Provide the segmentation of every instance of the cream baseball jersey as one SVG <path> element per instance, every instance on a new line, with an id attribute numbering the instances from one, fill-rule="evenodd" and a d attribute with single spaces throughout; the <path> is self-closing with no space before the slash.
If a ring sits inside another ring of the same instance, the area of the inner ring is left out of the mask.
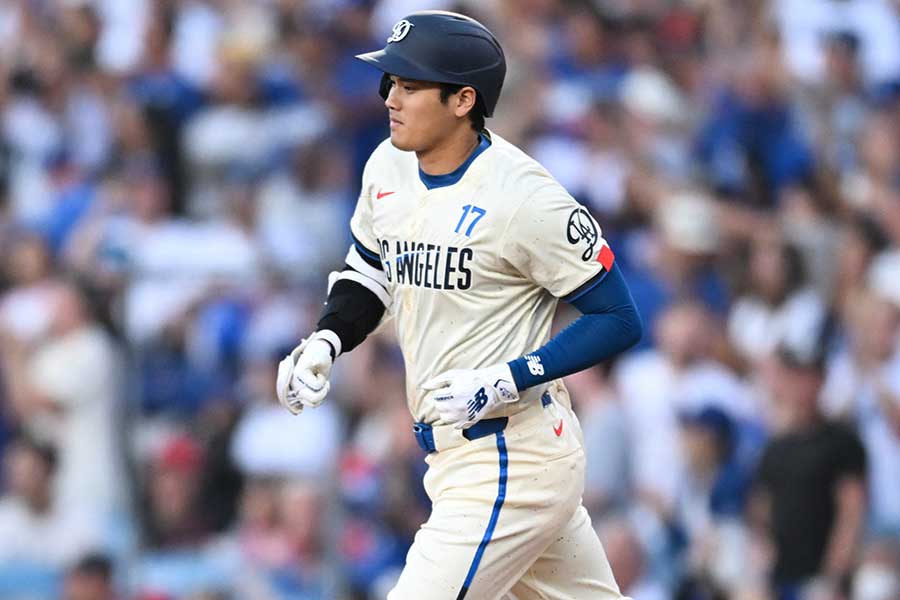
<path id="1" fill-rule="evenodd" d="M 387 139 L 373 153 L 364 170 L 361 194 L 350 226 L 359 251 L 380 261 L 386 278 L 389 313 L 394 319 L 406 366 L 407 401 L 415 421 L 441 425 L 436 408 L 420 386 L 430 378 L 452 368 L 475 369 L 513 360 L 546 343 L 558 299 L 569 297 L 612 265 L 612 254 L 592 216 L 538 163 L 496 134 L 485 132 L 490 145 L 474 158 L 457 182 L 429 189 L 421 179 L 416 153 L 397 150 Z M 523 391 L 522 402 L 503 405 L 488 417 L 514 415 L 540 396 L 550 383 Z M 528 367 L 542 375 L 538 357 Z"/>

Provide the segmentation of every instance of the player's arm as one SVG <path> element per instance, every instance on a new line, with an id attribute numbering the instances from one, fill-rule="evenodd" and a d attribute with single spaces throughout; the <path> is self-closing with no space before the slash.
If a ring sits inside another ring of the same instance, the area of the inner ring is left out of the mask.
<path id="1" fill-rule="evenodd" d="M 471 426 L 500 403 L 518 401 L 520 392 L 527 388 L 577 372 L 617 355 L 637 343 L 642 336 L 642 324 L 629 291 L 617 266 L 612 265 L 609 271 L 605 270 L 574 293 L 570 301 L 584 314 L 539 349 L 508 363 L 475 370 L 455 369 L 446 372 L 425 383 L 424 388 L 433 392 L 443 420 L 455 423 L 459 429 Z"/>
<path id="2" fill-rule="evenodd" d="M 304 340 L 279 364 L 276 382 L 276 393 L 280 402 L 295 415 L 305 406 L 317 407 L 325 399 L 330 387 L 328 379 L 333 362 L 339 355 L 350 351 L 362 342 L 377 326 L 390 302 L 386 279 L 378 251 L 378 243 L 371 226 L 372 220 L 371 190 L 369 173 L 373 168 L 371 158 L 364 171 L 362 190 L 350 223 L 353 241 L 346 257 L 343 270 L 330 275 L 325 307 L 314 332 Z"/>
<path id="3" fill-rule="evenodd" d="M 521 206 L 510 223 L 505 236 L 504 255 L 520 272 L 555 296 L 572 304 L 583 314 L 541 347 L 508 363 L 517 388 L 521 390 L 572 374 L 611 358 L 636 344 L 642 336 L 642 326 L 637 309 L 618 266 L 613 251 L 603 237 L 599 225 L 587 209 L 577 203 L 558 183 L 546 177 L 535 196 Z"/>
<path id="4" fill-rule="evenodd" d="M 848 432 L 841 432 L 840 436 L 835 436 L 837 446 L 835 454 L 834 468 L 838 471 L 839 477 L 832 488 L 833 502 L 835 512 L 833 525 L 830 532 L 821 566 L 821 574 L 827 583 L 839 588 L 846 583 L 848 575 L 852 573 L 853 564 L 865 526 L 866 494 L 865 478 L 866 472 L 866 456 L 864 447 L 856 435 Z"/>
<path id="5" fill-rule="evenodd" d="M 276 392 L 281 403 L 293 413 L 298 414 L 304 406 L 317 407 L 325 398 L 330 388 L 329 377 L 334 360 L 341 354 L 350 351 L 360 344 L 378 325 L 390 301 L 386 278 L 376 254 L 368 249 L 354 235 L 354 243 L 349 249 L 343 271 L 331 273 L 325 307 L 314 332 L 299 345 L 280 363 L 276 383 Z"/>
<path id="6" fill-rule="evenodd" d="M 617 265 L 613 263 L 608 270 L 604 270 L 566 298 L 565 298 L 583 314 L 537 350 L 508 363 L 517 389 L 521 390 L 575 373 L 609 359 L 630 348 L 640 341 L 643 331 L 641 320 L 632 297 Z"/>
<path id="7" fill-rule="evenodd" d="M 378 254 L 367 248 L 354 237 L 354 243 L 350 248 L 346 257 L 344 269 L 339 273 L 332 273 L 325 308 L 317 325 L 317 332 L 329 332 L 328 340 L 332 347 L 332 357 L 352 350 L 362 342 L 377 326 L 391 301 L 387 288 L 387 280 Z"/>
<path id="8" fill-rule="evenodd" d="M 500 241 L 501 257 L 522 275 L 555 296 L 570 301 L 583 313 L 581 317 L 539 349 L 515 360 L 481 369 L 457 369 L 446 372 L 424 384 L 425 389 L 433 391 L 443 421 L 455 422 L 459 428 L 469 427 L 491 411 L 498 403 L 518 401 L 522 390 L 581 370 L 611 357 L 634 345 L 642 336 L 642 327 L 636 308 L 615 261 L 613 253 L 601 234 L 599 226 L 587 210 L 576 202 L 559 184 L 543 171 L 533 170 L 523 174 L 525 181 L 521 187 L 534 191 L 512 214 Z"/>

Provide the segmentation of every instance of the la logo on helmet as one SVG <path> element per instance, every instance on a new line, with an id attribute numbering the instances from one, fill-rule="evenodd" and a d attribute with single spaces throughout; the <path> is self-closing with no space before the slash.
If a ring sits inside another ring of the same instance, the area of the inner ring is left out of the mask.
<path id="1" fill-rule="evenodd" d="M 396 23 L 393 27 L 391 36 L 387 38 L 387 43 L 398 42 L 404 39 L 414 25 L 410 22 L 404 19 Z"/>

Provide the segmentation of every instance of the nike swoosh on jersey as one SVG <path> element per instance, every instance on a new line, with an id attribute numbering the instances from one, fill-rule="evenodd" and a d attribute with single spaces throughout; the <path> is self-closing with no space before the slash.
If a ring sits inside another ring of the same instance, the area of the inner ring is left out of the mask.
<path id="1" fill-rule="evenodd" d="M 564 420 L 560 419 L 558 426 L 554 426 L 553 429 L 554 432 L 557 437 L 560 437 L 562 432 L 563 426 L 563 421 Z"/>
<path id="2" fill-rule="evenodd" d="M 377 199 L 381 199 L 384 197 L 391 195 L 395 193 L 394 191 L 386 192 L 381 192 L 381 190 L 379 190 L 376 195 Z"/>

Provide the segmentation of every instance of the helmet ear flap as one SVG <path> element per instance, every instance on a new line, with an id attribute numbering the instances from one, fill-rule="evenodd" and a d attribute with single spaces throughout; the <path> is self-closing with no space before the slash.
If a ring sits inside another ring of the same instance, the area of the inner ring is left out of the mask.
<path id="1" fill-rule="evenodd" d="M 392 82 L 388 73 L 383 73 L 380 83 L 379 88 L 379 95 L 383 98 L 381 99 L 387 100 L 389 93 L 391 88 Z"/>

